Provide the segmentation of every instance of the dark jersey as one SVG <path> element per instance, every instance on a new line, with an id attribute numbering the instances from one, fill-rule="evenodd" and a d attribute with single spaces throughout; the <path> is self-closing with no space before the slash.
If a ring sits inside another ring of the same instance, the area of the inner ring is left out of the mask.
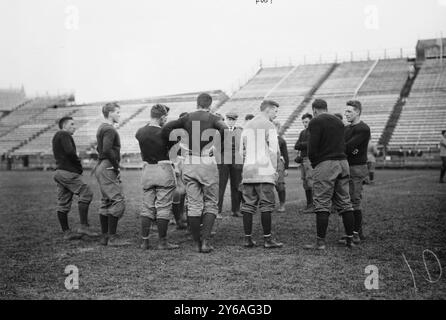
<path id="1" fill-rule="evenodd" d="M 284 160 L 285 169 L 288 169 L 289 167 L 289 160 L 287 146 L 285 139 L 281 136 L 278 136 L 280 153 Z"/>
<path id="2" fill-rule="evenodd" d="M 314 169 L 318 164 L 327 160 L 346 160 L 344 136 L 344 124 L 340 119 L 333 115 L 326 113 L 324 113 L 312 119 L 309 124 L 308 128 L 310 135 L 308 149 L 308 155 Z"/>
<path id="3" fill-rule="evenodd" d="M 219 132 L 221 141 L 220 140 L 221 149 L 223 149 L 224 130 L 228 128 L 224 122 L 220 120 L 220 118 L 211 113 L 204 110 L 197 110 L 199 111 L 192 112 L 176 120 L 174 120 L 166 124 L 162 129 L 162 136 L 165 142 L 170 145 L 177 142 L 177 136 L 173 137 L 173 141 L 169 141 L 170 135 L 171 132 L 176 129 L 182 129 L 186 131 L 189 138 L 188 145 L 190 153 L 200 157 L 204 149 L 210 144 L 212 145 L 211 141 L 213 140 L 212 136 L 216 133 L 211 130 L 216 130 Z M 202 136 L 205 131 L 206 136 Z"/>
<path id="4" fill-rule="evenodd" d="M 97 137 L 97 146 L 98 156 L 99 160 L 104 160 L 106 159 L 110 161 L 115 169 L 119 169 L 120 156 L 120 152 L 121 146 L 119 134 L 115 128 L 110 124 L 104 123 L 99 126 L 96 137 Z"/>
<path id="5" fill-rule="evenodd" d="M 367 150 L 369 141 L 371 136 L 370 129 L 368 125 L 361 121 L 355 125 L 349 125 L 345 127 L 345 141 L 347 158 L 350 165 L 362 165 L 367 163 Z M 357 150 L 357 152 L 354 151 Z"/>
<path id="6" fill-rule="evenodd" d="M 159 161 L 168 160 L 168 150 L 167 145 L 161 137 L 161 133 L 162 129 L 158 126 L 146 125 L 138 130 L 135 136 L 139 143 L 141 154 L 142 160 L 151 164 L 155 164 Z"/>
<path id="7" fill-rule="evenodd" d="M 78 158 L 74 141 L 72 137 L 68 132 L 61 130 L 54 135 L 52 142 L 52 146 L 54 157 L 56 161 L 57 169 L 64 170 L 75 173 L 82 174 L 83 171 L 80 159 Z"/>
<path id="8" fill-rule="evenodd" d="M 294 149 L 300 151 L 300 155 L 302 158 L 308 156 L 308 146 L 309 134 L 309 130 L 307 129 L 305 129 L 300 132 L 299 137 L 295 145 Z"/>

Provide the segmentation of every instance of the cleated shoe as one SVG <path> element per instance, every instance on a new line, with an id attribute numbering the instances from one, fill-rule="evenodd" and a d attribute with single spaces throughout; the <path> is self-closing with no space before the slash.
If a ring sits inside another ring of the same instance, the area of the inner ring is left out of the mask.
<path id="1" fill-rule="evenodd" d="M 317 238 L 316 243 L 307 245 L 304 246 L 304 249 L 313 250 L 326 250 L 326 248 L 325 239 L 319 238 Z"/>
<path id="2" fill-rule="evenodd" d="M 314 212 L 314 207 L 311 203 L 311 205 L 306 205 L 308 206 L 304 209 L 302 211 L 303 214 L 313 214 Z"/>
<path id="3" fill-rule="evenodd" d="M 144 239 L 143 237 L 140 247 L 143 250 L 148 250 L 149 248 L 149 239 Z"/>
<path id="4" fill-rule="evenodd" d="M 204 239 L 203 239 L 201 243 L 200 252 L 203 253 L 209 253 L 215 249 L 210 245 L 210 244 L 208 240 Z"/>
<path id="5" fill-rule="evenodd" d="M 77 233 L 89 236 L 90 237 L 98 237 L 99 235 L 99 233 L 92 230 L 89 226 L 85 225 L 81 225 L 77 230 Z"/>
<path id="6" fill-rule="evenodd" d="M 100 239 L 100 241 L 99 241 L 101 245 L 106 246 L 107 246 L 108 242 L 108 234 L 101 234 Z"/>
<path id="7" fill-rule="evenodd" d="M 283 247 L 283 243 L 278 242 L 274 240 L 273 240 L 271 236 L 267 236 L 269 237 L 264 237 L 264 248 L 269 249 L 275 248 L 279 248 Z"/>
<path id="8" fill-rule="evenodd" d="M 70 230 L 65 230 L 63 234 L 63 239 L 68 241 L 77 240 L 81 239 L 83 236 L 82 234 L 77 233 Z"/>
<path id="9" fill-rule="evenodd" d="M 252 240 L 252 237 L 250 236 L 245 236 L 244 245 L 245 248 L 252 248 L 256 246 L 256 242 Z"/>
<path id="10" fill-rule="evenodd" d="M 160 243 L 159 241 L 157 248 L 159 250 L 169 250 L 178 249 L 179 247 L 179 245 L 173 244 L 168 242 L 166 238 L 162 239 L 160 239 Z"/>

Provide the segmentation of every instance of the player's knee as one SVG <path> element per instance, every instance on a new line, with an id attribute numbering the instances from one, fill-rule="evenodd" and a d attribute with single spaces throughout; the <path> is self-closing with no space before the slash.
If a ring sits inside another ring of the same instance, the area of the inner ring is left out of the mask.
<path id="1" fill-rule="evenodd" d="M 91 189 L 88 185 L 84 185 L 81 190 L 80 194 L 79 195 L 79 201 L 85 203 L 90 204 L 93 199 L 93 193 Z"/>

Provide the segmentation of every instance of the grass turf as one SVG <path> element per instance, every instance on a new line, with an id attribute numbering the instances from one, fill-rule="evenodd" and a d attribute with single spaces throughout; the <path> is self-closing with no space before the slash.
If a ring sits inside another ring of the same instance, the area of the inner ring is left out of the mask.
<path id="1" fill-rule="evenodd" d="M 363 200 L 364 206 L 364 230 L 368 240 L 352 252 L 337 245 L 336 241 L 344 232 L 339 216 L 331 215 L 327 238 L 328 249 L 325 253 L 302 250 L 302 245 L 315 240 L 315 216 L 297 213 L 306 203 L 298 171 L 292 170 L 287 178 L 287 212 L 273 215 L 273 235 L 286 245 L 281 249 L 266 250 L 261 246 L 251 249 L 243 248 L 242 218 L 233 218 L 226 210 L 224 219 L 217 222 L 217 232 L 212 241 L 216 251 L 208 255 L 196 253 L 190 237 L 171 226 L 169 230 L 170 239 L 180 244 L 182 249 L 171 251 L 140 251 L 138 209 L 141 196 L 138 171 L 125 171 L 122 175 L 127 203 L 126 213 L 117 230 L 133 242 L 131 246 L 122 248 L 101 247 L 95 238 L 69 242 L 63 241 L 55 212 L 56 188 L 50 172 L 2 172 L 0 178 L 0 299 L 258 299 L 446 299 L 446 282 L 444 274 L 437 282 L 429 283 L 422 255 L 424 249 L 434 252 L 442 267 L 446 266 L 446 185 L 437 184 L 438 171 L 382 170 L 376 172 L 376 185 L 365 187 Z M 94 189 L 95 197 L 90 209 L 90 224 L 99 231 L 98 215 L 99 193 L 96 181 L 86 172 L 85 179 Z M 79 290 L 68 291 L 64 286 L 65 276 L 64 271 L 67 264 L 79 267 Z M 366 278 L 365 267 L 373 264 L 379 269 L 379 290 L 366 290 L 364 283 Z M 438 262 L 432 254 L 425 252 L 426 265 L 433 282 L 439 278 L 440 272 Z M 75 200 L 68 220 L 72 228 L 78 227 L 77 206 Z M 254 239 L 263 244 L 259 215 L 255 216 Z M 150 238 L 152 248 L 157 244 L 157 231 L 153 229 Z M 417 291 L 415 292 L 411 272 L 403 257 L 406 258 L 414 275 Z M 225 208 L 228 209 L 229 199 L 225 199 Z"/>

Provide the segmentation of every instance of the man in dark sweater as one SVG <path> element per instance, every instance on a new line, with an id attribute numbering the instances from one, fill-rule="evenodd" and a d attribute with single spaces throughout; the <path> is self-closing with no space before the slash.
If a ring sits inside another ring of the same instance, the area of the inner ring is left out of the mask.
<path id="1" fill-rule="evenodd" d="M 80 159 L 78 157 L 75 144 L 72 136 L 75 131 L 75 125 L 72 117 L 64 117 L 59 120 L 59 126 L 60 130 L 55 134 L 52 140 L 52 148 L 57 167 L 54 177 L 58 191 L 57 196 L 58 200 L 57 213 L 59 222 L 64 233 L 64 240 L 70 240 L 79 239 L 83 235 L 94 236 L 98 236 L 98 233 L 94 232 L 89 228 L 88 217 L 89 206 L 93 197 L 93 193 L 87 184 L 83 182 L 81 177 L 83 170 Z M 80 227 L 75 234 L 70 229 L 68 223 L 68 214 L 71 208 L 73 194 L 79 196 L 78 206 L 80 221 Z"/>
<path id="2" fill-rule="evenodd" d="M 221 162 L 218 166 L 219 172 L 219 199 L 218 206 L 220 215 L 222 212 L 223 202 L 228 180 L 230 178 L 231 200 L 231 208 L 232 216 L 237 217 L 242 217 L 239 215 L 241 199 L 241 192 L 238 190 L 242 179 L 242 173 L 243 165 L 240 160 L 238 164 L 235 157 L 239 151 L 240 141 L 242 129 L 241 127 L 235 126 L 238 116 L 235 112 L 229 112 L 226 116 L 227 121 L 226 122 L 229 128 L 226 132 L 225 142 L 227 143 L 228 148 L 224 148 L 224 153 L 222 157 Z"/>
<path id="3" fill-rule="evenodd" d="M 151 110 L 151 118 L 149 124 L 139 129 L 135 136 L 139 143 L 142 159 L 144 163 L 143 168 L 141 182 L 143 186 L 143 200 L 140 214 L 141 222 L 142 249 L 149 249 L 149 234 L 152 223 L 157 223 L 159 239 L 158 249 L 163 250 L 178 249 L 178 245 L 167 242 L 167 233 L 170 216 L 172 212 L 172 206 L 173 194 L 176 187 L 175 178 L 175 174 L 172 162 L 168 158 L 168 146 L 161 136 L 161 127 L 165 124 L 168 113 L 168 107 L 161 104 L 155 104 Z"/>
<path id="4" fill-rule="evenodd" d="M 276 190 L 278 194 L 279 201 L 279 205 L 278 212 L 281 213 L 285 212 L 286 193 L 285 178 L 288 174 L 287 170 L 289 169 L 289 160 L 287 146 L 285 139 L 280 135 L 278 135 L 278 142 L 280 153 L 278 164 L 278 179 L 276 185 Z M 280 132 L 281 125 L 280 122 L 275 120 L 273 123 L 276 127 L 277 132 Z"/>
<path id="5" fill-rule="evenodd" d="M 131 244 L 129 242 L 119 238 L 117 234 L 117 228 L 119 219 L 123 216 L 125 209 L 125 200 L 120 179 L 120 150 L 121 146 L 119 134 L 114 125 L 119 123 L 120 117 L 120 106 L 116 103 L 108 103 L 102 107 L 102 111 L 105 121 L 99 127 L 97 133 L 97 147 L 99 163 L 96 168 L 95 173 L 100 189 L 102 196 L 100 210 L 100 219 L 102 235 L 101 240 L 102 245 L 119 246 Z"/>
<path id="6" fill-rule="evenodd" d="M 206 93 L 198 95 L 197 102 L 197 111 L 189 113 L 179 119 L 167 123 L 162 129 L 162 136 L 166 143 L 171 142 L 177 143 L 177 137 L 186 134 L 189 141 L 185 143 L 185 148 L 188 148 L 184 163 L 182 174 L 183 180 L 186 186 L 186 194 L 187 198 L 189 223 L 192 236 L 198 247 L 198 251 L 202 253 L 210 253 L 213 249 L 209 241 L 216 216 L 218 212 L 219 181 L 217 163 L 214 157 L 209 156 L 210 151 L 214 146 L 216 149 L 215 155 L 221 154 L 223 147 L 221 141 L 224 136 L 224 130 L 228 128 L 225 123 L 209 111 L 212 103 L 212 97 Z M 173 154 L 168 157 L 173 159 L 177 154 L 177 150 L 171 151 Z M 200 227 L 201 223 L 204 227 L 200 236 Z"/>
<path id="7" fill-rule="evenodd" d="M 305 113 L 302 117 L 302 122 L 304 126 L 304 130 L 301 131 L 298 139 L 296 143 L 294 148 L 300 152 L 300 156 L 302 160 L 301 167 L 301 178 L 303 182 L 303 187 L 305 191 L 307 205 L 303 212 L 305 214 L 314 213 L 314 209 L 312 192 L 313 180 L 312 181 L 313 170 L 310 161 L 308 157 L 308 144 L 309 136 L 308 123 L 312 120 L 313 116 L 309 113 Z"/>
<path id="8" fill-rule="evenodd" d="M 362 231 L 362 213 L 361 204 L 363 183 L 367 178 L 368 174 L 367 163 L 367 150 L 371 135 L 369 126 L 360 120 L 362 109 L 361 103 L 356 100 L 351 100 L 346 103 L 345 115 L 346 119 L 349 124 L 345 128 L 345 142 L 347 158 L 350 168 L 349 191 L 354 213 L 355 224 L 354 225 L 353 241 L 356 245 L 360 243 L 361 238 L 363 238 Z M 342 242 L 346 240 L 341 239 Z"/>
<path id="9" fill-rule="evenodd" d="M 344 127 L 342 121 L 335 116 L 328 113 L 327 104 L 324 100 L 316 99 L 312 105 L 314 117 L 310 122 L 308 127 L 310 135 L 308 149 L 308 156 L 314 169 L 313 174 L 313 200 L 315 208 L 316 217 L 317 239 L 315 244 L 305 246 L 306 249 L 312 249 L 325 250 L 325 239 L 329 216 L 333 204 L 342 217 L 346 235 L 346 246 L 352 248 L 353 228 L 354 222 L 353 211 L 349 194 L 349 166 L 345 156 Z"/>

